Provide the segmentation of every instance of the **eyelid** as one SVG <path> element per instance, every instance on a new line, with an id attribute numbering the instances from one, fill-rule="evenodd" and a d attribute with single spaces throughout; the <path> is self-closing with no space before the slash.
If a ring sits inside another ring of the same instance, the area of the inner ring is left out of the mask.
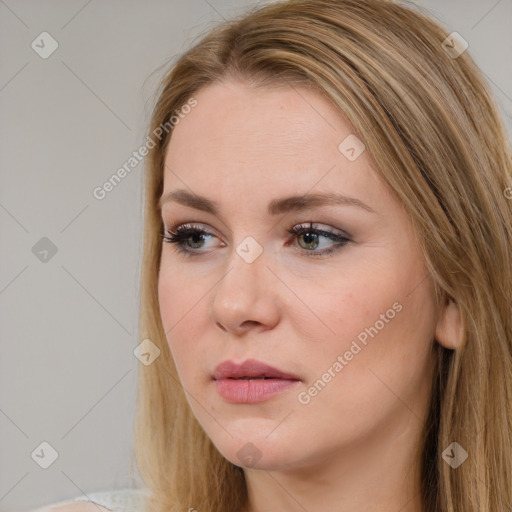
<path id="1" fill-rule="evenodd" d="M 326 235 L 337 236 L 341 238 L 346 238 L 352 240 L 352 236 L 347 231 L 325 225 L 324 224 L 312 221 L 308 221 L 295 224 L 286 230 L 287 233 L 295 235 L 309 229 Z M 202 227 L 204 223 L 187 222 L 183 223 L 175 223 L 169 228 L 166 227 L 164 222 L 164 230 L 166 233 L 175 234 L 178 232 L 183 232 L 188 230 L 201 232 L 209 235 L 213 235 L 217 238 L 225 243 L 221 236 L 219 236 L 216 230 L 210 226 Z"/>
<path id="2" fill-rule="evenodd" d="M 352 240 L 352 237 L 347 231 L 317 222 L 311 221 L 301 223 L 297 224 L 287 231 L 291 233 L 294 233 L 310 229 L 310 230 L 335 236 L 346 238 Z"/>
<path id="3" fill-rule="evenodd" d="M 184 223 L 177 223 L 173 224 L 170 228 L 167 228 L 164 223 L 164 228 L 165 232 L 170 232 L 176 234 L 178 230 L 182 232 L 188 230 L 192 230 L 215 236 L 220 240 L 222 240 L 222 238 L 214 228 L 210 226 L 203 223 L 186 222 Z"/>
<path id="4" fill-rule="evenodd" d="M 352 235 L 345 230 L 328 225 L 320 222 L 312 221 L 305 221 L 294 224 L 291 228 L 287 228 L 285 232 L 290 233 L 293 228 L 304 227 L 342 236 L 352 239 Z M 162 225 L 165 232 L 171 231 L 175 232 L 176 228 L 185 228 L 196 229 L 199 231 L 204 231 L 214 235 L 220 239 L 222 239 L 222 237 L 217 230 L 207 223 L 199 222 L 179 222 L 173 223 L 171 227 L 167 227 L 164 220 L 162 218 Z"/>
<path id="5" fill-rule="evenodd" d="M 341 250 L 344 246 L 353 241 L 351 236 L 342 229 L 327 227 L 322 229 L 321 224 L 311 221 L 307 221 L 309 222 L 296 224 L 287 230 L 287 233 L 293 237 L 292 241 L 285 243 L 286 247 L 290 247 L 299 254 L 309 257 L 326 258 Z M 194 234 L 200 234 L 204 236 L 217 238 L 220 242 L 222 247 L 226 247 L 226 243 L 219 237 L 210 231 L 193 222 L 177 223 L 170 229 L 166 230 L 167 234 L 161 234 L 163 241 L 171 244 L 176 251 L 188 257 L 193 257 L 210 254 L 213 251 L 202 251 L 201 248 L 187 248 L 184 242 Z M 329 239 L 333 246 L 319 250 L 308 250 L 294 244 L 298 236 L 309 232 L 314 233 L 318 236 Z"/>

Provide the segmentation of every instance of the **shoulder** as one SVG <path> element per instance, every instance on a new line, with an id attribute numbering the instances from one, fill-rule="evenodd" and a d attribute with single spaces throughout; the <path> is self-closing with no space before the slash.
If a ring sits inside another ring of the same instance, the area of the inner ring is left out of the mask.
<path id="1" fill-rule="evenodd" d="M 75 499 L 64 501 L 51 504 L 33 511 L 34 512 L 132 512 L 144 512 L 144 502 L 147 491 L 140 489 L 124 489 L 122 490 L 98 492 L 74 498 Z"/>

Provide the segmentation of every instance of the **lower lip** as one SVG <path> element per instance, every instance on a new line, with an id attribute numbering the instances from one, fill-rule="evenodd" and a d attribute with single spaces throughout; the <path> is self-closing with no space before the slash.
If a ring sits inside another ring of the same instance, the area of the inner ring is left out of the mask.
<path id="1" fill-rule="evenodd" d="M 233 403 L 243 403 L 247 404 L 261 402 L 266 400 L 275 395 L 283 392 L 289 389 L 300 381 L 296 380 L 276 379 L 262 379 L 248 380 L 238 379 L 240 380 L 226 378 L 214 381 L 218 392 L 226 401 Z"/>

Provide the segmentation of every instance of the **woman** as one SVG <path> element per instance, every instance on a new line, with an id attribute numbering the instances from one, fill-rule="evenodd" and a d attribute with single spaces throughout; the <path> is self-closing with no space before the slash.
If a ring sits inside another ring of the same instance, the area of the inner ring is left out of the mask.
<path id="1" fill-rule="evenodd" d="M 145 510 L 219 512 L 306 511 L 498 512 L 512 509 L 512 201 L 512 163 L 506 132 L 490 92 L 460 35 L 448 33 L 421 13 L 383 0 L 291 0 L 266 6 L 216 27 L 175 63 L 163 81 L 149 131 L 151 146 L 147 162 L 146 207 L 140 332 L 153 362 L 140 368 L 136 461 L 147 486 Z"/>

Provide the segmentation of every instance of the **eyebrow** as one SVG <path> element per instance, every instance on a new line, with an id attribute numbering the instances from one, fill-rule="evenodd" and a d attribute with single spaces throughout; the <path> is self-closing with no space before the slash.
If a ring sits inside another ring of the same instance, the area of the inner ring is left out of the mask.
<path id="1" fill-rule="evenodd" d="M 355 206 L 372 213 L 377 213 L 373 209 L 358 199 L 334 193 L 310 193 L 302 195 L 298 195 L 275 199 L 270 202 L 268 206 L 268 213 L 271 215 L 277 215 L 292 211 L 297 211 L 319 206 L 330 205 Z M 179 189 L 170 192 L 159 198 L 158 205 L 159 210 L 166 203 L 173 201 L 186 206 L 216 215 L 220 212 L 220 206 L 214 201 L 203 196 L 188 191 L 183 189 Z"/>

